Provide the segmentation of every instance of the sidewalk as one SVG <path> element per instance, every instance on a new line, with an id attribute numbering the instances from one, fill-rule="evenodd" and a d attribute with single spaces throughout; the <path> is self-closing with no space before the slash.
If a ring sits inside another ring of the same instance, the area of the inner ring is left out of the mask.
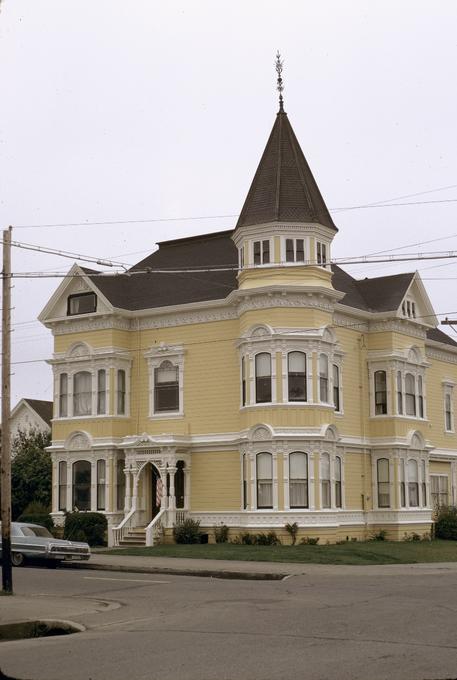
<path id="1" fill-rule="evenodd" d="M 457 574 L 457 562 L 377 565 L 329 565 L 306 563 L 265 562 L 163 557 L 110 555 L 93 553 L 88 562 L 68 562 L 63 564 L 63 568 L 89 569 L 139 573 L 150 573 L 235 579 L 264 580 L 281 580 L 285 577 L 316 574 L 329 576 L 338 575 L 366 575 L 389 576 L 407 574 L 438 574 L 448 570 Z"/>

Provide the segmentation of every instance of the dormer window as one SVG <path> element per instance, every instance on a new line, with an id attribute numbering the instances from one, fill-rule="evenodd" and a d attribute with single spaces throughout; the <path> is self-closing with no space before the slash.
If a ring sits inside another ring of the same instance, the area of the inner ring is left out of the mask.
<path id="1" fill-rule="evenodd" d="M 76 294 L 68 296 L 67 315 L 75 315 L 92 313 L 96 312 L 97 302 L 97 298 L 94 292 L 90 292 L 86 293 Z"/>
<path id="2" fill-rule="evenodd" d="M 415 302 L 409 299 L 407 299 L 402 302 L 402 313 L 404 317 L 416 319 L 416 306 Z"/>
<path id="3" fill-rule="evenodd" d="M 263 240 L 261 241 L 254 241 L 253 246 L 253 259 L 254 265 L 262 265 L 270 263 L 270 240 Z"/>

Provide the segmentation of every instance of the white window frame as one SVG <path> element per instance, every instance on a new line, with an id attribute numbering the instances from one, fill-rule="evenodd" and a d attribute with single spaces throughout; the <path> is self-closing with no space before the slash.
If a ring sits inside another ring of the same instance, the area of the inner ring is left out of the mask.
<path id="1" fill-rule="evenodd" d="M 449 476 L 447 474 L 439 473 L 430 473 L 430 489 L 429 493 L 430 497 L 430 507 L 435 508 L 439 507 L 442 505 L 447 505 L 450 503 L 451 487 Z M 446 494 L 447 498 L 447 502 L 442 504 L 438 502 L 437 504 L 433 503 L 433 496 L 437 494 L 432 492 L 432 480 L 437 479 L 438 481 L 438 501 L 440 497 L 444 492 L 441 491 L 441 479 L 447 479 L 447 490 Z"/>
<path id="2" fill-rule="evenodd" d="M 281 264 L 286 266 L 303 265 L 307 263 L 307 257 L 309 250 L 309 238 L 303 235 L 296 236 L 298 235 L 289 235 L 281 237 Z M 286 244 L 287 240 L 293 240 L 294 261 L 287 261 L 287 249 Z M 297 261 L 296 257 L 297 247 L 297 240 L 303 241 L 304 260 Z"/>
<path id="3" fill-rule="evenodd" d="M 182 345 L 171 346 L 165 345 L 160 345 L 156 348 L 153 348 L 144 354 L 145 358 L 147 359 L 149 371 L 149 419 L 157 420 L 182 418 L 184 415 L 184 362 L 185 350 Z M 155 412 L 155 369 L 159 367 L 166 360 L 178 368 L 179 392 L 179 406 L 178 410 L 161 412 Z"/>
<path id="4" fill-rule="evenodd" d="M 442 382 L 443 390 L 443 429 L 446 434 L 454 434 L 455 432 L 454 395 L 454 387 L 455 383 L 450 380 L 445 380 Z M 447 426 L 446 409 L 446 400 L 448 396 L 450 400 L 450 409 L 451 427 L 449 430 Z"/>
<path id="5" fill-rule="evenodd" d="M 325 269 L 329 269 L 330 265 L 330 242 L 323 240 L 319 238 L 315 238 L 315 257 L 316 265 Z M 325 248 L 325 263 L 319 262 L 319 257 L 322 261 L 322 249 L 323 245 Z M 319 245 L 320 247 L 320 256 L 319 253 Z"/>
<path id="6" fill-rule="evenodd" d="M 274 241 L 272 237 L 260 238 L 261 237 L 253 239 L 250 243 L 250 256 L 252 266 L 257 268 L 262 267 L 269 267 L 274 265 Z M 257 264 L 254 261 L 254 244 L 259 241 L 261 245 L 260 254 L 261 258 L 261 262 Z M 263 259 L 263 242 L 268 240 L 269 244 L 269 262 L 264 264 Z"/>

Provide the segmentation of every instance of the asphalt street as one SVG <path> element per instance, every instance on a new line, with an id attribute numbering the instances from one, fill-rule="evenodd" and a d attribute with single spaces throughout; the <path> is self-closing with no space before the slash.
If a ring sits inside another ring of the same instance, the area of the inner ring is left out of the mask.
<path id="1" fill-rule="evenodd" d="M 28 568 L 14 570 L 15 590 L 29 605 L 41 596 L 41 601 L 58 602 L 63 617 L 85 625 L 86 631 L 67 636 L 0 643 L 0 668 L 6 675 L 26 680 L 194 680 L 361 679 L 400 679 L 429 680 L 457 677 L 457 574 L 455 570 L 436 567 L 423 572 L 382 575 L 367 569 L 320 574 L 318 569 L 280 581 L 237 581 L 193 577 Z M 0 598 L 0 619 L 3 602 L 8 598 Z"/>

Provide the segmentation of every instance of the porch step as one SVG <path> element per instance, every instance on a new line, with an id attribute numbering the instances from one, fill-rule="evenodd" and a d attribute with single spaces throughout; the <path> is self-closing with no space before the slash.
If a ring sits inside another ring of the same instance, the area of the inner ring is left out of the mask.
<path id="1" fill-rule="evenodd" d="M 120 547 L 144 547 L 146 543 L 146 529 L 143 527 L 135 527 L 130 529 L 124 537 L 119 542 Z"/>

